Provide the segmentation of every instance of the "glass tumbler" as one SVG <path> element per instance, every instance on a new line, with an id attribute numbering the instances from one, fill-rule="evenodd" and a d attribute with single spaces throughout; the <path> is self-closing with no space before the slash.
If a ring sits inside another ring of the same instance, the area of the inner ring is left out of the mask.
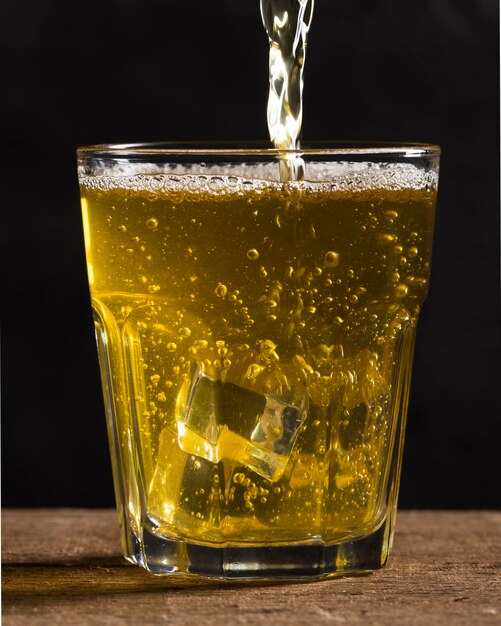
<path id="1" fill-rule="evenodd" d="M 293 152 L 249 147 L 144 144 L 91 146 L 77 150 L 88 275 L 93 309 L 123 549 L 127 559 L 157 574 L 191 574 L 223 579 L 305 579 L 376 570 L 385 564 L 392 543 L 416 323 L 427 292 L 438 175 L 439 148 L 431 145 L 322 145 Z M 304 171 L 301 180 L 280 181 L 280 171 Z M 299 163 L 299 168 L 282 168 L 284 161 Z"/>

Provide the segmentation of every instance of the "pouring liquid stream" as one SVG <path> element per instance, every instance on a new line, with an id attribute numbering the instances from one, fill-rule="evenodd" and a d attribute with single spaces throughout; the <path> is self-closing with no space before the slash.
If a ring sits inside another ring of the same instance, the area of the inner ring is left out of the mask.
<path id="1" fill-rule="evenodd" d="M 275 147 L 280 150 L 295 150 L 299 148 L 299 139 L 302 122 L 302 99 L 304 79 L 303 77 L 307 38 L 313 14 L 314 0 L 261 0 L 261 12 L 263 23 L 269 39 L 270 48 L 269 57 L 269 95 L 267 109 L 267 119 L 270 138 Z M 301 180 L 304 176 L 304 162 L 300 156 L 292 154 L 280 157 L 280 178 L 282 182 Z"/>

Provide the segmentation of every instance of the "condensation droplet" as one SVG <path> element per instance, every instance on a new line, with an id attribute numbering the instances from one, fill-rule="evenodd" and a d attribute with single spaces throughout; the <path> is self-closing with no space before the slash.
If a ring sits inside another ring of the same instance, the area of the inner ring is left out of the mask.
<path id="1" fill-rule="evenodd" d="M 255 249 L 251 249 L 247 251 L 247 258 L 250 260 L 254 261 L 258 259 L 259 257 L 259 252 Z"/>
<path id="2" fill-rule="evenodd" d="M 158 226 L 158 220 L 155 218 L 151 218 L 147 220 L 146 223 L 147 228 L 151 230 L 155 230 Z"/>
<path id="3" fill-rule="evenodd" d="M 339 264 L 340 258 L 340 257 L 339 253 L 333 251 L 329 251 L 325 254 L 324 259 L 324 265 L 327 267 L 335 267 Z"/>

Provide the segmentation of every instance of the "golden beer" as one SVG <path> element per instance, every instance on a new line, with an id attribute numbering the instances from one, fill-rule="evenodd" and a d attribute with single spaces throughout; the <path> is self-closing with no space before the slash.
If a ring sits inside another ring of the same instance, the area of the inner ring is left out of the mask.
<path id="1" fill-rule="evenodd" d="M 335 562 L 303 571 L 314 575 L 375 568 L 374 562 L 351 561 L 346 547 L 380 532 L 379 566 L 384 563 L 391 538 L 391 522 L 398 489 L 399 460 L 417 316 L 428 288 L 437 173 L 406 164 L 338 164 L 332 176 L 314 174 L 326 164 L 307 164 L 304 181 L 280 182 L 263 176 L 258 166 L 247 165 L 246 174 L 229 175 L 210 165 L 173 173 L 165 166 L 157 172 L 92 176 L 81 169 L 81 191 L 88 270 L 114 463 L 115 480 L 127 556 L 154 571 L 198 571 L 195 557 L 162 558 L 160 545 L 183 544 L 209 550 L 302 546 L 335 546 Z M 208 570 L 209 575 L 234 575 L 224 566 Z M 242 576 L 253 575 L 249 564 Z"/>

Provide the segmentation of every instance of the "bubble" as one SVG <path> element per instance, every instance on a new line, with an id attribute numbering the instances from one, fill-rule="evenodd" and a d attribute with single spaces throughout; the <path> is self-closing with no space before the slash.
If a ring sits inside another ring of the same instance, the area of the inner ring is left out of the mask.
<path id="1" fill-rule="evenodd" d="M 127 231 L 127 230 L 126 226 L 122 224 L 118 226 L 118 231 L 123 233 Z"/>
<path id="2" fill-rule="evenodd" d="M 251 249 L 249 250 L 248 250 L 246 255 L 248 259 L 254 261 L 258 259 L 259 257 L 259 252 L 255 249 Z"/>
<path id="3" fill-rule="evenodd" d="M 394 210 L 387 210 L 384 214 L 385 218 L 390 222 L 393 222 L 394 219 L 398 217 L 398 212 Z"/>
<path id="4" fill-rule="evenodd" d="M 150 378 L 150 380 L 152 383 L 155 388 L 157 386 L 160 379 L 160 377 L 157 373 L 156 375 L 152 375 Z"/>
<path id="5" fill-rule="evenodd" d="M 385 234 L 381 234 L 378 236 L 378 240 L 382 243 L 389 243 L 395 240 L 395 236 L 391 234 L 387 233 L 383 233 Z"/>
<path id="6" fill-rule="evenodd" d="M 343 322 L 344 321 L 342 317 L 338 316 L 336 316 L 333 318 L 333 322 L 338 325 L 341 325 Z"/>
<path id="7" fill-rule="evenodd" d="M 166 394 L 162 391 L 157 394 L 157 398 L 156 398 L 158 402 L 166 402 L 167 399 Z"/>
<path id="8" fill-rule="evenodd" d="M 418 252 L 418 248 L 414 246 L 412 247 L 410 247 L 407 251 L 407 253 L 410 258 L 414 258 L 417 256 Z"/>
<path id="9" fill-rule="evenodd" d="M 308 313 L 313 314 L 316 312 L 316 307 L 314 306 L 308 306 L 306 310 L 307 310 Z"/>
<path id="10" fill-rule="evenodd" d="M 325 254 L 324 259 L 324 266 L 329 267 L 334 267 L 338 266 L 340 260 L 340 256 L 339 253 L 333 251 L 329 251 Z"/>
<path id="11" fill-rule="evenodd" d="M 349 278 L 353 278 L 355 274 L 353 269 L 349 269 L 347 273 L 347 275 Z"/>
<path id="12" fill-rule="evenodd" d="M 395 296 L 398 298 L 402 298 L 406 296 L 408 292 L 408 286 L 402 283 L 400 283 L 396 286 L 395 291 Z"/>
<path id="13" fill-rule="evenodd" d="M 276 353 L 275 348 L 278 346 L 271 340 L 267 339 L 260 342 L 259 347 L 261 353 L 266 360 L 271 359 L 275 360 L 279 360 L 278 354 Z"/>
<path id="14" fill-rule="evenodd" d="M 218 283 L 218 284 L 214 291 L 215 295 L 220 298 L 224 298 L 226 295 L 228 290 L 227 289 L 226 285 L 222 284 L 223 283 Z"/>
<path id="15" fill-rule="evenodd" d="M 262 278 L 266 278 L 268 274 L 267 273 L 266 269 L 262 266 L 261 265 L 259 272 L 260 277 Z"/>
<path id="16" fill-rule="evenodd" d="M 160 286 L 152 284 L 148 286 L 148 290 L 150 294 L 153 294 L 159 291 L 160 290 Z"/>
<path id="17" fill-rule="evenodd" d="M 244 480 L 245 480 L 245 476 L 243 473 L 239 472 L 240 473 L 236 473 L 233 478 L 233 482 L 237 484 L 243 484 Z"/>
<path id="18" fill-rule="evenodd" d="M 356 304 L 358 301 L 358 296 L 354 294 L 349 297 L 349 301 L 353 304 Z"/>
<path id="19" fill-rule="evenodd" d="M 317 277 L 321 276 L 322 272 L 322 269 L 318 267 L 314 267 L 312 272 L 313 276 Z"/>
<path id="20" fill-rule="evenodd" d="M 271 299 L 266 299 L 264 302 L 265 306 L 269 308 L 273 308 L 277 307 L 277 303 L 275 300 Z"/>
<path id="21" fill-rule="evenodd" d="M 146 222 L 146 227 L 151 230 L 155 230 L 158 226 L 158 220 L 155 218 L 149 218 Z"/>
<path id="22" fill-rule="evenodd" d="M 166 344 L 166 348 L 168 352 L 174 352 L 176 351 L 177 347 L 176 343 L 172 342 L 169 342 Z"/>
<path id="23" fill-rule="evenodd" d="M 331 279 L 329 278 L 328 278 L 324 281 L 324 285 L 328 287 L 332 285 L 333 283 Z"/>
<path id="24" fill-rule="evenodd" d="M 185 338 L 189 337 L 191 335 L 191 331 L 190 328 L 186 327 L 183 327 L 179 329 L 178 333 L 180 337 Z"/>

